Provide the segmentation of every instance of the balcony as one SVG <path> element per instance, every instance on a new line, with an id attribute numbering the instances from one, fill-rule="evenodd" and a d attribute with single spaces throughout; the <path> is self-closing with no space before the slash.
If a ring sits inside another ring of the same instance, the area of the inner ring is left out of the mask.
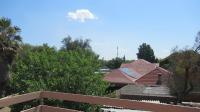
<path id="1" fill-rule="evenodd" d="M 40 105 L 37 106 L 26 110 L 22 110 L 21 112 L 80 112 L 82 111 L 69 109 L 64 108 L 54 107 L 46 105 L 43 104 L 42 101 L 44 98 L 47 99 L 52 99 L 66 101 L 71 101 L 75 102 L 92 104 L 96 105 L 120 107 L 123 108 L 137 110 L 141 110 L 157 112 L 200 112 L 200 108 L 192 107 L 180 106 L 176 105 L 164 104 L 157 104 L 142 102 L 130 100 L 120 99 L 104 97 L 94 96 L 85 95 L 77 94 L 65 93 L 57 92 L 43 91 L 39 91 L 37 92 L 29 93 L 21 95 L 11 96 L 0 99 L 0 107 L 5 107 L 16 104 L 34 100 L 37 99 L 41 101 Z"/>

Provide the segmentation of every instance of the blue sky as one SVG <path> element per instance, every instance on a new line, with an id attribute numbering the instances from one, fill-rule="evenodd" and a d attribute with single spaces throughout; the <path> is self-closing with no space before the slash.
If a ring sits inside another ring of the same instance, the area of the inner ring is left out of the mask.
<path id="1" fill-rule="evenodd" d="M 125 0 L 1 0 L 0 9 L 0 15 L 11 19 L 14 25 L 19 26 L 22 30 L 21 34 L 24 42 L 35 45 L 39 45 L 43 43 L 47 43 L 52 46 L 61 47 L 61 40 L 68 35 L 70 35 L 75 38 L 87 38 L 91 39 L 91 44 L 94 51 L 105 59 L 110 59 L 116 56 L 116 48 L 119 47 L 119 56 L 126 56 L 127 59 L 136 59 L 136 54 L 138 51 L 138 46 L 144 42 L 150 44 L 158 58 L 163 58 L 169 55 L 172 48 L 176 46 L 176 45 L 182 48 L 186 46 L 192 46 L 197 32 L 200 31 L 200 0 Z M 82 19 L 78 19 L 80 15 Z M 68 14 L 71 13 L 71 16 Z"/>

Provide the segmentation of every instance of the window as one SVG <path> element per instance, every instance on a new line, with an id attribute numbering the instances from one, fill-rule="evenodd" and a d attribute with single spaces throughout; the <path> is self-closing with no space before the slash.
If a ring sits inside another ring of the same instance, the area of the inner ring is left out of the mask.
<path id="1" fill-rule="evenodd" d="M 158 79 L 156 83 L 156 85 L 161 85 L 162 84 L 161 75 L 162 77 L 161 73 L 158 73 Z"/>

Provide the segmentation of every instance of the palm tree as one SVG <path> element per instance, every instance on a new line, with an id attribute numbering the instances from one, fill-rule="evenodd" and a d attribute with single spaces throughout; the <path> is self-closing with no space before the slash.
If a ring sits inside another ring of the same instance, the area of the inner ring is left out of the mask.
<path id="1" fill-rule="evenodd" d="M 22 42 L 20 35 L 19 36 L 20 31 L 21 31 L 19 27 L 15 26 L 12 26 L 11 21 L 11 20 L 7 18 L 1 17 L 0 20 L 0 95 L 2 95 L 2 93 L 6 85 L 9 78 L 9 69 L 12 64 L 15 57 L 19 48 L 20 48 L 21 40 Z"/>

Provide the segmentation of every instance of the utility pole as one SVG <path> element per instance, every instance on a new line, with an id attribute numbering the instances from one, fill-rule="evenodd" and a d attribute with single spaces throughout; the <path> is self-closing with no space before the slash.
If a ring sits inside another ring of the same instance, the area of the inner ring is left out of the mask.
<path id="1" fill-rule="evenodd" d="M 117 47 L 117 59 L 118 57 L 118 45 Z"/>

